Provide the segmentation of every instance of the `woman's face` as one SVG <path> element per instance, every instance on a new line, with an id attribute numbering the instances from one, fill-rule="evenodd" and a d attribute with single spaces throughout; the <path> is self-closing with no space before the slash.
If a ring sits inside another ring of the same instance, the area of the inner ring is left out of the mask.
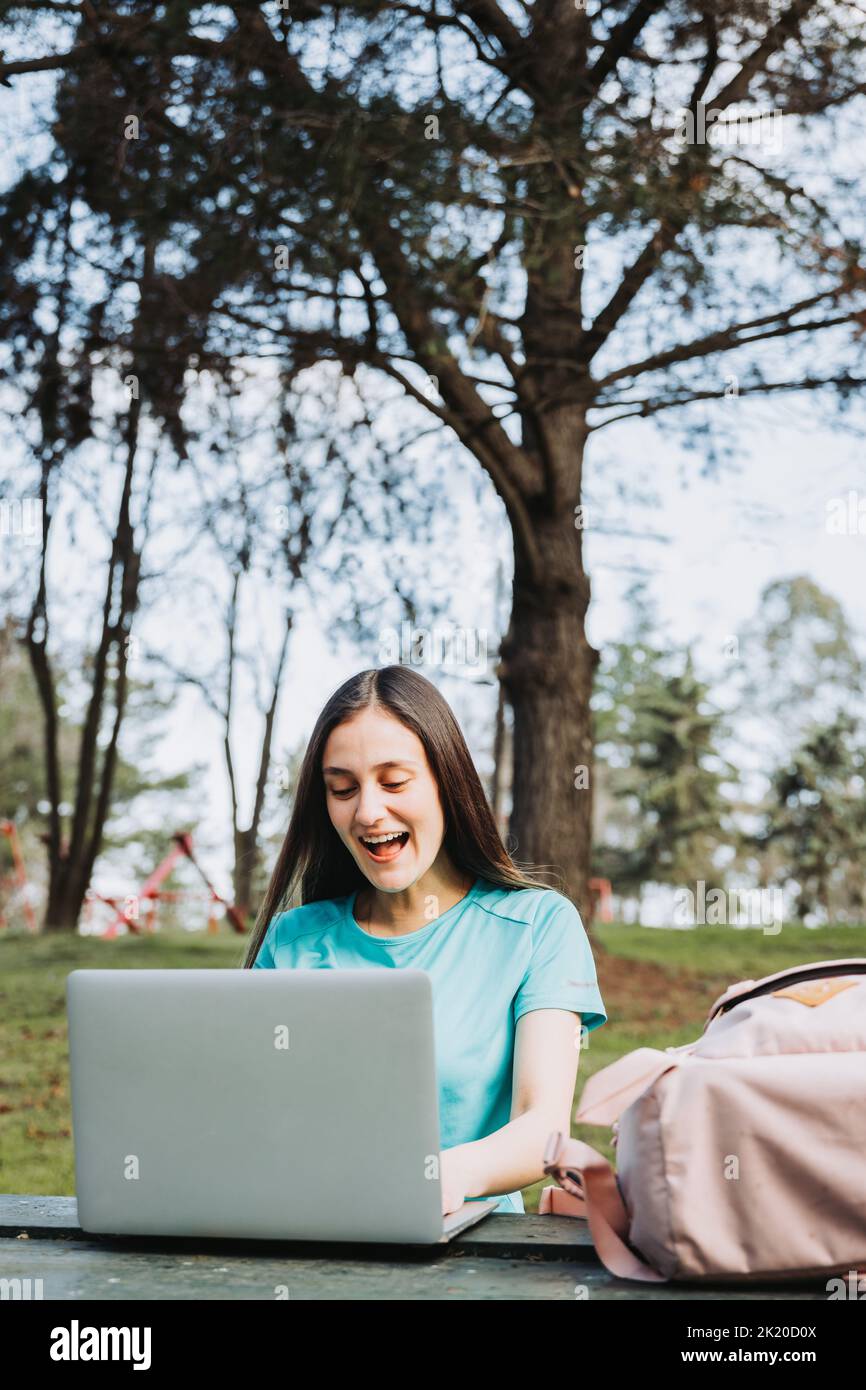
<path id="1" fill-rule="evenodd" d="M 328 811 L 333 825 L 367 879 L 382 892 L 399 892 L 415 883 L 437 860 L 444 836 L 444 817 L 438 790 L 420 738 L 393 716 L 379 708 L 367 708 L 333 729 L 326 742 L 322 762 Z"/>

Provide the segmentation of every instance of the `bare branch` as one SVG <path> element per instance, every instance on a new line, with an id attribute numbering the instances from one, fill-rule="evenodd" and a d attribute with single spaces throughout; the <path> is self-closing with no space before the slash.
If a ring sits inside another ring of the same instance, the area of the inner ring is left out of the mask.
<path id="1" fill-rule="evenodd" d="M 616 369 L 596 382 L 599 391 L 620 379 L 631 378 L 681 362 L 788 334 L 822 328 L 856 320 L 862 316 L 856 311 L 823 320 L 814 320 L 801 324 L 791 324 L 788 320 L 805 309 L 839 293 L 838 289 L 832 289 L 799 302 L 789 308 L 719 330 L 692 341 L 653 355 L 633 364 Z M 766 332 L 750 332 L 766 327 Z M 785 321 L 778 327 L 779 320 Z"/>
<path id="2" fill-rule="evenodd" d="M 630 266 L 625 271 L 618 287 L 583 337 L 582 343 L 588 358 L 594 356 L 627 311 L 642 287 L 651 277 L 666 252 L 673 246 L 690 219 L 687 212 L 661 219 L 659 227 Z M 712 103 L 714 110 L 720 113 L 729 106 L 745 98 L 752 78 L 765 67 L 768 60 L 798 28 L 800 21 L 815 4 L 817 0 L 795 0 L 768 32 L 743 63 L 739 71 Z M 669 184 L 671 190 L 675 189 L 691 147 L 687 147 L 675 166 Z"/>
<path id="3" fill-rule="evenodd" d="M 701 401 L 725 398 L 727 394 L 726 387 L 718 390 L 697 391 L 661 400 L 648 399 L 632 403 L 640 408 L 622 412 L 589 427 L 591 433 L 625 419 L 636 418 L 645 418 L 661 411 Z M 798 381 L 766 383 L 762 382 L 738 384 L 737 395 L 754 394 L 766 394 L 785 391 L 817 390 L 829 386 L 834 386 L 852 389 L 866 386 L 866 378 L 858 378 L 846 373 L 836 377 L 824 378 L 804 378 Z"/>

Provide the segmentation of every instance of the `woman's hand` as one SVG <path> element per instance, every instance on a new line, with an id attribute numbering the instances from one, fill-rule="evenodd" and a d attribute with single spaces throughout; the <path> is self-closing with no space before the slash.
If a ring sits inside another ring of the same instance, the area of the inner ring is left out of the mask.
<path id="1" fill-rule="evenodd" d="M 457 1146 L 440 1152 L 440 1176 L 443 1216 L 457 1210 L 469 1196 L 476 1195 L 469 1191 L 471 1179 L 467 1158 L 463 1150 L 465 1146 Z"/>

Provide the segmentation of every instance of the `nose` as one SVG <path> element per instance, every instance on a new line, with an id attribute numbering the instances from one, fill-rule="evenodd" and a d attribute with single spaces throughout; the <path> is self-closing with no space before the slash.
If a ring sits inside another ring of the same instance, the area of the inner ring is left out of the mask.
<path id="1" fill-rule="evenodd" d="M 385 814 L 384 794 L 376 779 L 362 783 L 356 815 L 356 820 L 360 828 L 371 830 Z"/>

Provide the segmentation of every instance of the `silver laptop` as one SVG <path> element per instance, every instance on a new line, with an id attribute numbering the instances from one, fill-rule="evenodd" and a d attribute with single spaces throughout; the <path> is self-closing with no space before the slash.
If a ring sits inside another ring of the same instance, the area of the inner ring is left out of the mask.
<path id="1" fill-rule="evenodd" d="M 443 1219 L 438 1171 L 439 1131 L 431 982 L 426 972 L 411 969 L 299 970 L 104 970 L 74 970 L 66 980 L 78 1219 L 83 1230 L 94 1233 L 426 1244 L 446 1242 L 493 1211 L 499 1199 L 472 1200 Z"/>

